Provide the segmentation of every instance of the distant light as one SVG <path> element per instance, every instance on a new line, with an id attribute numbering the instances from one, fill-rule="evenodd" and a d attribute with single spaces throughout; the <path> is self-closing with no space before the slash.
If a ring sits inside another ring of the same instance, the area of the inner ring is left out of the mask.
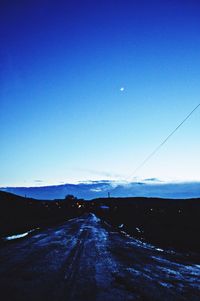
<path id="1" fill-rule="evenodd" d="M 122 92 L 126 89 L 123 87 L 121 87 L 120 90 Z"/>

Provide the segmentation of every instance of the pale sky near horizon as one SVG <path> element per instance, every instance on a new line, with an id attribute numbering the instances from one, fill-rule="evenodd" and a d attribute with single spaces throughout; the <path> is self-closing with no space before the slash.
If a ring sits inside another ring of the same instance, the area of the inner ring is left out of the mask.
<path id="1" fill-rule="evenodd" d="M 1 125 L 0 138 L 1 143 L 0 160 L 0 186 L 33 186 L 90 180 L 109 179 L 117 180 L 155 178 L 166 180 L 191 181 L 195 180 L 200 181 L 200 108 L 191 117 L 174 135 L 168 142 L 138 173 L 133 175 L 133 171 L 186 116 L 200 101 L 200 4 L 196 1 L 173 0 L 163 1 L 134 0 L 70 1 L 58 0 L 24 1 L 16 1 L 0 2 L 0 121 Z"/>

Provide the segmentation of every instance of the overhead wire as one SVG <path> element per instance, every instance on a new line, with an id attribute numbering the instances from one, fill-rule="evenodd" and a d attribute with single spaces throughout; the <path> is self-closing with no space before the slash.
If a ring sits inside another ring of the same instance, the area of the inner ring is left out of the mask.
<path id="1" fill-rule="evenodd" d="M 191 116 L 198 108 L 199 106 L 200 108 L 200 103 L 182 120 L 182 121 L 166 138 L 149 154 L 137 167 L 134 171 L 133 170 L 132 176 L 136 174 L 136 172 L 137 172 L 152 158 L 161 148 L 175 133 Z"/>

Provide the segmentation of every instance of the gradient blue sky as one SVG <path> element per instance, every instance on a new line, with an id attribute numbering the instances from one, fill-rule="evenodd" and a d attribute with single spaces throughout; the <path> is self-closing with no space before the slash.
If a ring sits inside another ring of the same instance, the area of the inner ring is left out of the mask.
<path id="1" fill-rule="evenodd" d="M 1 124 L 0 139 L 1 143 L 0 160 L 0 186 L 21 186 L 61 183 L 97 179 L 124 179 L 131 176 L 133 171 L 143 160 L 177 125 L 200 101 L 200 1 L 136 1 L 132 0 L 72 1 L 16 1 L 0 1 L 0 120 Z M 200 180 L 200 111 L 198 110 L 157 154 L 135 176 L 141 178 L 155 177 L 167 180 Z M 124 91 L 119 90 L 124 86 Z"/>

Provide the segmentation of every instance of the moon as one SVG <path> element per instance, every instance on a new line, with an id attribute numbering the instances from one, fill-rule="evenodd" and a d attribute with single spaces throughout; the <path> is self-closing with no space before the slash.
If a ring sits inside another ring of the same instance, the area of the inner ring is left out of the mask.
<path id="1" fill-rule="evenodd" d="M 123 87 L 121 87 L 120 90 L 122 92 L 126 89 Z"/>

